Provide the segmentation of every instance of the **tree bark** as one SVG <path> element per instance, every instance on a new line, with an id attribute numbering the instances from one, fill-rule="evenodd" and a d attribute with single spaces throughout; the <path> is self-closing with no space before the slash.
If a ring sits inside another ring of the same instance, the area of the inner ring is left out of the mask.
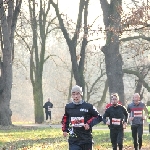
<path id="1" fill-rule="evenodd" d="M 34 109 L 35 119 L 35 123 L 42 123 L 44 121 L 43 106 L 43 97 L 42 82 L 41 83 L 42 79 L 39 79 L 38 82 L 35 83 L 33 89 L 34 104 Z"/>
<path id="2" fill-rule="evenodd" d="M 12 85 L 12 53 L 14 41 L 13 38 L 14 32 L 16 27 L 17 19 L 18 14 L 19 14 L 22 1 L 21 0 L 16 2 L 15 10 L 14 7 L 14 2 L 10 0 L 8 2 L 8 17 L 6 17 L 5 9 L 3 4 L 3 0 L 0 0 L 0 14 L 1 26 L 0 31 L 1 29 L 1 41 L 2 59 L 3 61 L 0 60 L 1 75 L 0 78 L 0 125 L 4 125 L 5 126 L 10 125 L 12 124 L 11 120 L 12 112 L 10 108 L 11 91 Z M 17 12 L 16 10 L 17 8 Z"/>
<path id="3" fill-rule="evenodd" d="M 107 3 L 107 0 L 100 0 L 102 11 L 103 9 L 103 17 L 104 23 L 106 30 L 106 44 L 103 48 L 102 46 L 102 50 L 105 56 L 106 72 L 108 81 L 109 91 L 110 95 L 112 93 L 118 93 L 121 101 L 123 105 L 125 104 L 124 101 L 124 90 L 123 77 L 122 64 L 123 66 L 121 54 L 119 52 L 119 28 L 121 17 L 119 11 L 120 6 L 121 8 L 122 2 L 121 0 L 111 0 L 109 5 L 108 1 Z"/>

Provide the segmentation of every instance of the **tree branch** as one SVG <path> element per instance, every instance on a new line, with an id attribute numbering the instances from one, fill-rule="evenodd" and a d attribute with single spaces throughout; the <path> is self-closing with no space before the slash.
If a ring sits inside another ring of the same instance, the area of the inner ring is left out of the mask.
<path id="1" fill-rule="evenodd" d="M 69 34 L 66 29 L 64 25 L 64 23 L 60 13 L 59 12 L 58 4 L 56 4 L 52 1 L 54 0 L 50 0 L 53 7 L 54 7 L 56 14 L 57 15 L 60 26 L 61 29 L 65 38 L 68 45 L 70 45 L 71 38 L 70 40 L 69 35 Z"/>
<path id="2" fill-rule="evenodd" d="M 127 69 L 123 69 L 123 72 L 129 74 L 135 75 L 136 76 L 142 81 L 143 85 L 148 91 L 149 93 L 150 91 L 150 87 L 146 81 L 144 81 L 143 76 L 137 71 Z"/>
<path id="3" fill-rule="evenodd" d="M 129 37 L 120 39 L 120 41 L 127 42 L 125 41 L 130 41 L 135 39 L 139 39 L 140 38 L 147 41 L 150 41 L 150 37 L 147 37 L 143 35 L 141 35 L 139 36 Z"/>

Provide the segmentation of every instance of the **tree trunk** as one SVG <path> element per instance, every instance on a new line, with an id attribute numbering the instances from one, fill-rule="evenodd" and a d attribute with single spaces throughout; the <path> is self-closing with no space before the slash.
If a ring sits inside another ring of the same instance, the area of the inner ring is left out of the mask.
<path id="1" fill-rule="evenodd" d="M 119 53 L 119 43 L 114 42 L 112 43 L 109 44 L 111 45 L 103 47 L 103 51 L 105 55 L 106 72 L 108 81 L 110 95 L 112 93 L 118 93 L 120 98 L 120 100 L 124 106 L 124 89 L 123 78 L 122 63 L 122 59 L 120 54 Z"/>
<path id="2" fill-rule="evenodd" d="M 88 23 L 87 25 L 88 8 L 89 0 L 80 0 L 79 5 L 79 9 L 77 21 L 76 26 L 76 30 L 75 28 L 74 34 L 72 38 L 73 39 L 71 39 L 66 27 L 65 28 L 64 22 L 61 15 L 59 11 L 58 3 L 56 4 L 51 0 L 51 3 L 55 9 L 56 15 L 57 15 L 60 27 L 65 39 L 66 39 L 66 42 L 69 48 L 70 53 L 71 57 L 72 67 L 74 78 L 76 82 L 76 84 L 82 87 L 83 94 L 83 98 L 84 100 L 85 87 L 84 70 L 85 53 L 85 49 L 87 45 L 88 42 L 87 41 L 86 35 L 88 35 L 88 27 L 87 29 Z M 78 58 L 76 50 L 77 50 L 77 44 L 80 32 L 82 26 L 82 22 L 84 25 L 84 35 L 82 39 L 82 46 L 81 44 L 79 59 Z M 85 21 L 82 21 L 83 20 Z"/>
<path id="3" fill-rule="evenodd" d="M 42 77 L 43 67 L 38 67 L 40 63 L 37 63 L 37 67 L 35 69 L 35 64 L 33 58 L 33 52 L 31 52 L 30 63 L 30 79 L 32 84 L 33 90 L 33 95 L 34 105 L 34 109 L 35 123 L 39 123 L 39 124 L 43 122 L 44 121 L 43 106 L 43 96 L 42 81 Z M 42 63 L 43 65 L 43 62 Z"/>
<path id="4" fill-rule="evenodd" d="M 135 93 L 139 93 L 141 97 L 141 100 L 143 98 L 142 91 L 142 89 L 143 85 L 142 80 L 138 79 L 137 82 L 136 86 Z"/>
<path id="5" fill-rule="evenodd" d="M 9 38 L 10 37 L 7 20 L 4 9 L 2 0 L 0 0 L 0 4 L 1 4 L 0 8 L 0 12 L 1 28 L 1 34 L 3 38 L 0 40 L 4 43 L 0 42 L 4 45 L 0 46 L 2 47 L 3 58 L 3 62 L 0 62 L 1 64 L 1 69 L 0 86 L 0 121 L 0 125 L 5 125 L 3 126 L 10 125 L 11 123 L 11 117 L 12 113 L 10 109 L 11 90 L 12 86 L 12 70 L 11 53 L 11 44 Z"/>
<path id="6" fill-rule="evenodd" d="M 2 59 L 0 57 L 0 67 L 1 71 L 0 78 L 0 125 L 4 125 L 5 126 L 10 125 L 12 124 L 11 119 L 12 113 L 10 107 L 11 92 L 12 84 L 12 54 L 14 42 L 14 32 L 16 28 L 17 18 L 20 11 L 21 3 L 22 5 L 22 0 L 18 1 L 16 1 L 16 5 L 14 8 L 14 1 L 8 0 L 7 3 L 7 9 L 5 9 L 3 4 L 3 0 L 0 0 L 0 24 L 1 22 L 0 31 L 1 49 L 2 53 L 1 55 Z M 8 17 L 6 17 L 6 15 L 5 11 L 7 11 Z"/>
<path id="7" fill-rule="evenodd" d="M 103 52 L 105 56 L 106 72 L 108 80 L 109 91 L 110 95 L 112 93 L 118 93 L 121 101 L 123 105 L 125 104 L 124 101 L 124 90 L 123 77 L 122 64 L 123 66 L 121 54 L 119 52 L 119 27 L 121 18 L 119 10 L 120 7 L 121 9 L 122 1 L 120 0 L 111 0 L 109 5 L 108 1 L 107 3 L 107 0 L 100 0 L 101 5 L 103 12 L 103 18 L 106 30 L 106 44 L 102 49 Z"/>
<path id="8" fill-rule="evenodd" d="M 42 90 L 43 92 L 42 88 L 42 84 L 41 84 L 42 82 L 40 78 L 35 84 L 33 88 L 33 92 L 34 104 L 34 111 L 35 119 L 35 123 L 39 123 L 39 124 L 43 122 L 44 121 L 43 106 L 43 94 Z"/>
<path id="9" fill-rule="evenodd" d="M 12 112 L 10 108 L 11 91 L 12 85 L 12 71 L 11 54 L 11 50 L 9 46 L 5 45 L 7 47 L 5 48 L 4 46 L 3 53 L 5 56 L 2 57 L 4 58 L 3 63 L 1 61 L 1 70 L 0 85 L 1 89 L 0 90 L 0 125 L 7 126 L 12 124 L 11 120 Z"/>
<path id="10" fill-rule="evenodd" d="M 43 69 L 45 61 L 49 58 L 48 56 L 45 60 L 45 53 L 46 47 L 45 49 L 47 34 L 48 36 L 49 32 L 50 21 L 46 27 L 47 22 L 47 18 L 50 11 L 50 2 L 49 0 L 45 8 L 45 1 L 40 0 L 38 4 L 40 5 L 38 5 L 40 9 L 38 16 L 36 12 L 37 5 L 35 1 L 35 0 L 32 1 L 28 0 L 29 4 L 29 8 L 31 24 L 32 31 L 33 37 L 33 42 L 32 49 L 30 55 L 31 55 L 30 60 L 30 78 L 32 85 L 33 89 L 34 107 L 35 123 L 41 123 L 44 121 L 43 106 L 43 96 L 42 81 Z M 40 46 L 39 44 L 40 42 Z"/>
<path id="11" fill-rule="evenodd" d="M 69 50 L 71 55 L 72 67 L 73 73 L 76 83 L 76 85 L 80 85 L 78 86 L 82 87 L 83 95 L 83 100 L 84 98 L 85 89 L 85 85 L 84 72 L 83 74 L 84 68 L 84 61 L 83 63 L 79 63 L 79 64 L 78 66 L 78 62 L 76 54 L 72 51 L 74 50 L 72 49 L 77 49 L 75 48 L 76 47 L 72 48 L 72 46 L 69 46 Z M 84 57 L 83 55 L 81 59 L 85 60 L 84 59 L 85 55 Z M 71 43 L 73 42 L 70 42 L 70 45 L 72 45 Z M 84 49 L 84 54 L 85 52 L 85 47 Z M 83 61 L 81 60 L 79 60 L 81 61 Z"/>

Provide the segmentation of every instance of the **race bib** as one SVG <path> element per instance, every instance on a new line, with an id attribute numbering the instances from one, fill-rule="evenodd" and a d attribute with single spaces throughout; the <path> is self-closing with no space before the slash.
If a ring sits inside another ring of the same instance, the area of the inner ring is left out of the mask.
<path id="1" fill-rule="evenodd" d="M 112 124 L 115 125 L 120 125 L 121 119 L 113 118 L 112 119 Z"/>
<path id="2" fill-rule="evenodd" d="M 142 111 L 134 111 L 134 117 L 142 117 L 143 115 Z"/>
<path id="3" fill-rule="evenodd" d="M 71 117 L 71 123 L 73 127 L 80 127 L 84 126 L 84 117 Z"/>
<path id="4" fill-rule="evenodd" d="M 51 111 L 51 109 L 49 105 L 48 107 L 48 111 Z"/>

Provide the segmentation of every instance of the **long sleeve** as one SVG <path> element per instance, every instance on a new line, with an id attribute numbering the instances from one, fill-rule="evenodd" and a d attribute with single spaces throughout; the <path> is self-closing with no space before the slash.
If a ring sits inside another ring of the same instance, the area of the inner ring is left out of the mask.
<path id="1" fill-rule="evenodd" d="M 62 118 L 62 123 L 61 121 L 62 125 L 62 131 L 64 132 L 68 132 L 69 124 L 69 117 L 67 113 L 66 108 L 65 109 L 65 113 Z"/>
<path id="2" fill-rule="evenodd" d="M 128 104 L 127 109 L 128 113 L 131 113 L 131 110 L 129 105 Z"/>
<path id="3" fill-rule="evenodd" d="M 106 118 L 107 117 L 111 116 L 109 115 L 109 111 L 108 110 L 110 109 L 106 109 L 106 110 L 103 116 L 103 121 L 105 125 L 107 121 Z"/>
<path id="4" fill-rule="evenodd" d="M 125 107 L 123 107 L 124 117 L 125 115 L 124 120 L 124 122 L 127 122 L 128 117 L 128 113 Z"/>
<path id="5" fill-rule="evenodd" d="M 92 116 L 87 122 L 91 127 L 92 127 L 97 124 L 101 122 L 102 121 L 102 117 L 94 106 L 93 105 L 90 111 Z"/>
<path id="6" fill-rule="evenodd" d="M 44 109 L 45 107 L 45 103 L 43 107 Z"/>
<path id="7" fill-rule="evenodd" d="M 51 108 L 53 108 L 53 104 L 51 102 Z"/>
<path id="8" fill-rule="evenodd" d="M 97 124 L 101 122 L 102 120 L 102 116 L 100 115 L 96 116 L 98 117 L 93 117 L 89 120 L 86 122 L 92 127 Z"/>

